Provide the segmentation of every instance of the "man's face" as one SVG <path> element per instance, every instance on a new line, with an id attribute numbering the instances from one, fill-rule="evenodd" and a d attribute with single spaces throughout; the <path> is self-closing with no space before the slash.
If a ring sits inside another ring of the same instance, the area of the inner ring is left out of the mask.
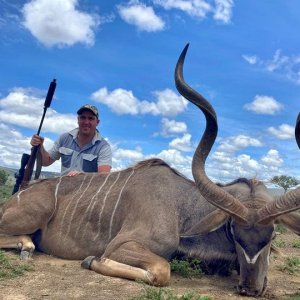
<path id="1" fill-rule="evenodd" d="M 94 135 L 96 128 L 99 122 L 99 121 L 95 115 L 92 112 L 88 111 L 83 111 L 78 117 L 78 121 L 79 131 L 81 134 L 88 135 Z"/>

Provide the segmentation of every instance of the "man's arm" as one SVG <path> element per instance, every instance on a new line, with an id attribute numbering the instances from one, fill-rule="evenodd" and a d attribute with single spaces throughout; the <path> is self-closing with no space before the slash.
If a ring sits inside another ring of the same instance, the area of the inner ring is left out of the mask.
<path id="1" fill-rule="evenodd" d="M 42 166 L 48 166 L 52 164 L 55 160 L 53 160 L 50 156 L 50 155 L 45 149 L 43 145 L 44 139 L 43 137 L 37 135 L 33 135 L 31 140 L 30 143 L 33 146 L 40 146 L 40 151 L 42 158 Z"/>
<path id="2" fill-rule="evenodd" d="M 98 173 L 108 173 L 111 171 L 112 161 L 112 153 L 110 145 L 107 142 L 101 149 L 99 154 L 98 155 Z"/>
<path id="3" fill-rule="evenodd" d="M 100 165 L 102 166 L 98 166 L 98 173 L 109 173 L 111 170 L 111 166 L 109 165 Z"/>
<path id="4" fill-rule="evenodd" d="M 49 154 L 45 149 L 43 145 L 41 145 L 40 150 L 42 157 L 42 166 L 48 166 L 54 163 L 55 160 L 52 159 Z"/>

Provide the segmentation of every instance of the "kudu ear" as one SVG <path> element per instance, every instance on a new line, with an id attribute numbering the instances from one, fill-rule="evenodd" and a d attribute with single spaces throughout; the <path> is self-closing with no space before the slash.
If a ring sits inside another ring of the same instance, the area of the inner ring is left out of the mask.
<path id="1" fill-rule="evenodd" d="M 280 216 L 276 218 L 276 223 L 280 223 L 282 224 L 297 234 L 300 235 L 300 214 L 295 212 L 291 212 Z"/>
<path id="2" fill-rule="evenodd" d="M 179 236 L 182 238 L 186 238 L 204 235 L 208 233 L 216 230 L 228 221 L 229 215 L 225 213 L 225 212 L 218 209 L 217 209 L 205 217 L 190 229 L 186 232 Z"/>

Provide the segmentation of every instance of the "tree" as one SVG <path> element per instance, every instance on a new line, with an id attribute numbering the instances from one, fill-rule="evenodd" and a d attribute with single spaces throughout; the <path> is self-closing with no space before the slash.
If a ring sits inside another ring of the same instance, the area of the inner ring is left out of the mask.
<path id="1" fill-rule="evenodd" d="M 283 188 L 286 193 L 288 189 L 295 186 L 299 184 L 300 182 L 294 177 L 283 175 L 279 176 L 274 176 L 271 180 L 272 183 L 277 185 Z"/>
<path id="2" fill-rule="evenodd" d="M 9 173 L 2 169 L 0 171 L 0 186 L 4 186 L 7 181 L 8 177 L 9 177 Z"/>

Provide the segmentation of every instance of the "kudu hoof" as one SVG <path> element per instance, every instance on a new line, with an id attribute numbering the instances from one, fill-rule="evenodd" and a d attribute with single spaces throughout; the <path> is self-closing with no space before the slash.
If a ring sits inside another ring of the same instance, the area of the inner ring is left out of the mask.
<path id="1" fill-rule="evenodd" d="M 87 257 L 82 261 L 81 266 L 82 267 L 86 269 L 90 269 L 90 268 L 92 261 L 97 257 L 93 256 L 89 256 Z"/>
<path id="2" fill-rule="evenodd" d="M 20 254 L 20 259 L 23 260 L 27 260 L 31 258 L 32 252 L 24 250 L 22 250 Z"/>

